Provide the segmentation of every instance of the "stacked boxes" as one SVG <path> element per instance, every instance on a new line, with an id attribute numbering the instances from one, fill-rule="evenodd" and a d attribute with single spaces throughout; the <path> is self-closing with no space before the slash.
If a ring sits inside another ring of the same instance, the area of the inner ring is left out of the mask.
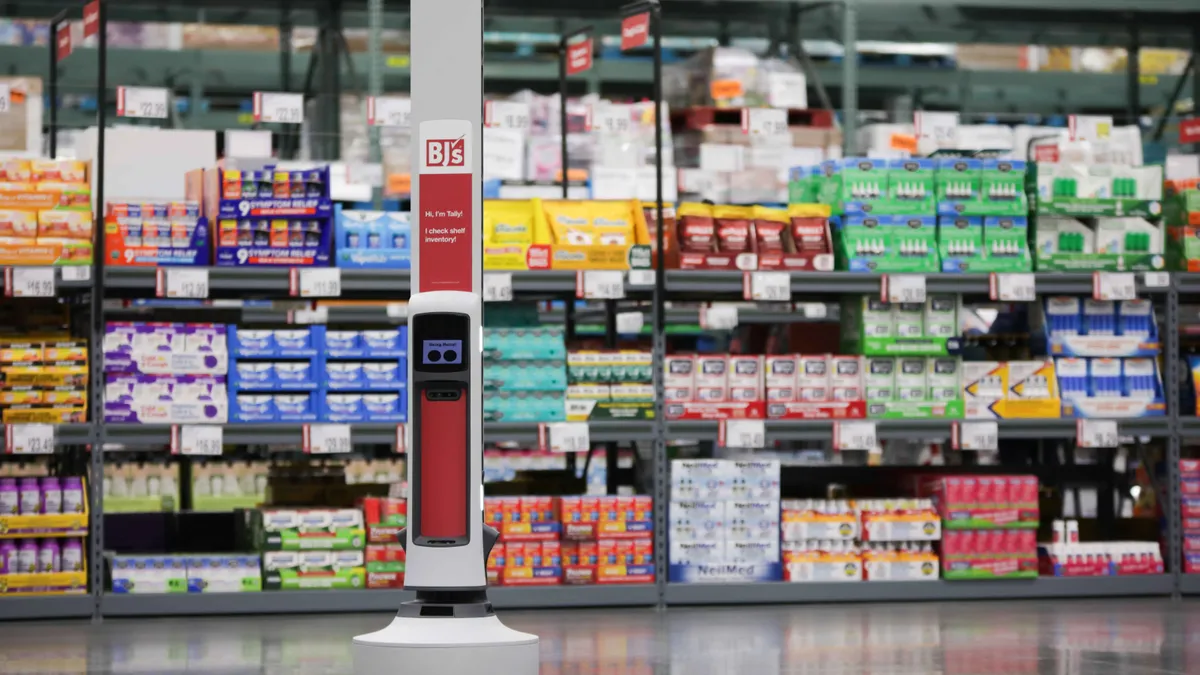
<path id="1" fill-rule="evenodd" d="M 81 423 L 87 420 L 87 390 L 89 371 L 87 342 L 62 336 L 43 339 L 17 339 L 0 342 L 0 406 L 3 423 Z"/>
<path id="2" fill-rule="evenodd" d="M 20 159 L 0 160 L 0 265 L 91 265 L 93 252 L 93 223 L 89 167 L 86 162 L 70 160 Z"/>
<path id="3" fill-rule="evenodd" d="M 755 355 L 706 354 L 686 355 L 667 355 L 664 364 L 664 386 L 667 417 L 673 419 L 722 419 L 763 418 L 765 414 L 765 392 L 764 357 Z"/>
<path id="4" fill-rule="evenodd" d="M 411 226 L 408 213 L 346 210 L 340 204 L 335 206 L 336 240 L 336 266 L 351 268 L 390 269 L 409 269 L 411 260 Z"/>
<path id="5" fill-rule="evenodd" d="M 714 583 L 745 581 L 779 581 L 782 577 L 780 542 L 780 466 L 778 461 L 676 460 L 672 461 L 669 546 L 669 568 L 671 582 Z"/>
<path id="6" fill-rule="evenodd" d="M 365 551 L 366 537 L 362 511 L 355 509 L 298 509 L 264 508 L 247 511 L 246 534 L 250 548 L 262 552 L 263 590 L 324 589 L 354 589 L 366 587 Z"/>
<path id="7" fill-rule="evenodd" d="M 834 419 L 863 417 L 865 413 L 864 401 L 865 395 L 862 368 L 862 357 L 853 355 L 806 354 L 770 355 L 765 357 L 765 383 L 768 417 L 774 419 Z"/>
<path id="8" fill-rule="evenodd" d="M 607 584 L 654 583 L 653 532 L 653 500 L 651 496 L 632 496 L 560 497 L 562 532 L 563 582 L 570 584 L 588 583 Z"/>
<path id="9" fill-rule="evenodd" d="M 561 534 L 562 530 L 555 497 L 527 497 L 485 498 L 484 511 L 485 522 L 495 528 L 501 535 L 489 554 L 487 564 L 489 582 L 495 585 L 556 585 L 562 583 L 563 567 Z"/>
<path id="10" fill-rule="evenodd" d="M 1039 520 L 1037 479 L 1033 476 L 966 476 L 935 477 L 922 485 L 923 492 L 932 497 L 943 522 L 942 548 L 941 552 L 943 575 L 945 579 L 1025 578 L 1037 576 L 1036 531 Z"/>
<path id="11" fill-rule="evenodd" d="M 1061 577 L 1078 576 L 1103 576 L 1163 574 L 1164 568 L 1159 543 L 1127 541 L 1079 543 L 1078 522 L 1074 520 L 1056 520 L 1053 524 L 1053 542 L 1038 547 L 1040 575 Z"/>
<path id="12" fill-rule="evenodd" d="M 201 217 L 199 201 L 185 202 L 110 202 L 106 205 L 105 228 L 105 250 L 108 256 L 108 264 L 116 266 L 169 266 L 208 265 L 211 258 L 211 237 L 207 219 Z"/>
<path id="13" fill-rule="evenodd" d="M 262 575 L 261 560 L 259 554 L 157 554 L 153 555 L 115 555 L 110 557 L 111 591 L 116 594 L 165 594 L 255 592 L 262 590 Z"/>
<path id="14" fill-rule="evenodd" d="M 1182 459 L 1180 463 L 1182 506 L 1182 526 L 1183 572 L 1189 574 L 1200 573 L 1200 460 L 1192 459 Z"/>
<path id="15" fill-rule="evenodd" d="M 562 327 L 530 327 L 526 328 L 484 328 L 484 382 L 483 411 L 485 421 L 520 422 L 557 422 L 566 420 L 565 394 L 567 387 L 567 355 Z"/>
<path id="16" fill-rule="evenodd" d="M 322 421 L 335 422 L 402 422 L 407 420 L 407 325 L 396 328 L 377 330 L 327 330 L 324 334 L 324 350 L 319 356 L 324 375 L 322 379 L 323 385 L 317 393 L 319 414 Z"/>
<path id="17" fill-rule="evenodd" d="M 965 401 L 965 416 L 970 419 L 1054 418 L 1061 417 L 1061 403 L 1054 361 L 1049 359 L 1042 360 L 1001 362 L 962 362 L 962 396 Z"/>
<path id="18" fill-rule="evenodd" d="M 407 499 L 391 497 L 365 497 L 362 504 L 367 535 L 366 558 L 366 588 L 403 588 L 405 575 L 405 552 L 400 539 L 401 532 L 407 525 Z"/>
<path id="19" fill-rule="evenodd" d="M 789 581 L 850 581 L 869 580 L 912 581 L 937 579 L 938 559 L 932 550 L 932 544 L 941 538 L 940 522 L 929 501 L 908 499 L 884 500 L 787 500 L 783 502 L 783 542 L 784 580 Z"/>
<path id="20" fill-rule="evenodd" d="M 226 388 L 228 357 L 225 326 L 213 324 L 119 323 L 109 322 L 106 327 L 104 343 L 105 397 L 104 422 L 109 423 L 173 424 L 204 423 L 224 423 L 228 417 L 228 399 Z"/>
<path id="21" fill-rule="evenodd" d="M 654 398 L 652 353 L 639 350 L 622 350 L 618 351 L 572 351 L 568 353 L 567 362 L 566 412 L 568 421 L 584 421 L 591 419 L 648 419 L 653 417 Z M 486 373 L 489 380 L 498 369 L 510 380 L 510 368 L 524 369 L 521 364 L 508 365 L 500 363 L 489 366 Z M 554 368 L 554 376 L 558 375 L 559 367 L 551 365 L 542 368 Z"/>

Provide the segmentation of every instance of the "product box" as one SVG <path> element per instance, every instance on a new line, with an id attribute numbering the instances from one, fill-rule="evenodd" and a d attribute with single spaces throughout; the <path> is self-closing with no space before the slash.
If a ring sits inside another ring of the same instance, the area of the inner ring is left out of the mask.
<path id="1" fill-rule="evenodd" d="M 672 501 L 669 506 L 669 540 L 674 541 L 724 541 L 726 530 L 726 501 Z"/>
<path id="2" fill-rule="evenodd" d="M 943 533 L 942 546 L 942 575 L 946 580 L 1015 579 L 1036 578 L 1038 574 L 1036 531 L 1028 530 L 979 530 L 947 531 Z"/>
<path id="3" fill-rule="evenodd" d="M 391 269 L 409 269 L 411 262 L 411 226 L 408 213 L 346 210 L 340 204 L 335 206 L 335 243 L 336 249 L 335 266 L 346 268 Z"/>
<path id="4" fill-rule="evenodd" d="M 208 375 L 128 375 L 106 373 L 104 415 L 107 423 L 168 424 L 207 423 L 223 423 L 229 418 L 225 377 Z"/>
<path id="5" fill-rule="evenodd" d="M 187 593 L 198 593 L 255 592 L 262 590 L 263 575 L 259 555 L 192 555 L 185 558 L 186 571 Z"/>
<path id="6" fill-rule="evenodd" d="M 226 375 L 228 368 L 228 357 L 225 326 L 221 324 L 187 324 L 124 322 L 107 322 L 103 345 L 105 372 L 153 374 Z"/>
<path id="7" fill-rule="evenodd" d="M 364 555 L 362 550 L 302 550 L 298 551 L 267 551 L 263 553 L 263 588 L 268 591 L 287 590 L 301 590 L 354 589 L 366 587 L 366 571 L 364 565 Z"/>
<path id="8" fill-rule="evenodd" d="M 207 266 L 211 264 L 212 241 L 209 220 L 200 215 L 201 208 L 198 200 L 185 202 L 107 203 L 104 223 L 106 264 L 114 266 Z"/>
<path id="9" fill-rule="evenodd" d="M 1038 524 L 1038 482 L 1036 476 L 981 476 L 966 475 L 935 478 L 922 483 L 923 494 L 931 496 L 942 519 L 944 530 L 1023 529 L 1036 529 Z"/>
<path id="10" fill-rule="evenodd" d="M 407 326 L 401 326 L 396 328 L 367 330 L 332 330 L 324 332 L 324 356 L 329 359 L 393 359 L 406 357 L 407 349 Z"/>
<path id="11" fill-rule="evenodd" d="M 407 402 L 404 390 L 402 386 L 399 392 L 347 393 L 327 392 L 321 396 L 319 418 L 324 421 L 341 423 L 360 422 L 407 422 Z"/>
<path id="12" fill-rule="evenodd" d="M 937 555 L 928 550 L 914 551 L 903 550 L 886 552 L 870 551 L 863 554 L 863 580 L 868 581 L 936 581 L 939 577 L 939 559 Z"/>
<path id="13" fill-rule="evenodd" d="M 693 459 L 695 460 L 676 460 L 671 462 L 671 501 L 697 501 L 726 500 L 732 498 L 732 468 L 728 462 L 717 460 Z"/>
<path id="14" fill-rule="evenodd" d="M 227 329 L 228 345 L 228 352 L 234 359 L 310 359 L 321 353 L 325 343 L 325 326 L 311 326 L 283 329 L 253 329 L 229 325 Z"/>
<path id="15" fill-rule="evenodd" d="M 727 499 L 742 501 L 778 501 L 780 497 L 780 462 L 776 460 L 733 460 L 726 462 L 724 473 L 728 481 Z"/>
<path id="16" fill-rule="evenodd" d="M 246 511 L 246 531 L 249 545 L 259 551 L 335 551 L 360 550 L 364 548 L 366 536 L 361 511 L 356 509 L 256 509 Z"/>
<path id="17" fill-rule="evenodd" d="M 163 554 L 165 555 L 113 555 L 110 561 L 112 592 L 116 594 L 148 594 L 187 593 L 189 589 L 187 560 L 187 556 L 181 555 Z"/>
<path id="18" fill-rule="evenodd" d="M 789 582 L 846 582 L 863 580 L 863 563 L 859 554 L 842 550 L 822 550 L 800 543 L 792 543 L 785 546 L 783 552 L 783 580 Z"/>
<path id="19" fill-rule="evenodd" d="M 764 361 L 763 356 L 732 355 L 728 357 L 728 399 L 732 401 L 760 401 L 764 399 Z"/>

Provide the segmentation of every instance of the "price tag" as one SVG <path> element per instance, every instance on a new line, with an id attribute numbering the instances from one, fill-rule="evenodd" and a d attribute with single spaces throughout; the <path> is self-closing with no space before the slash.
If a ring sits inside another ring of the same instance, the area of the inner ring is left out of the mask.
<path id="1" fill-rule="evenodd" d="M 490 272 L 483 275 L 483 300 L 486 302 L 509 302 L 513 300 L 512 272 L 500 273 Z"/>
<path id="2" fill-rule="evenodd" d="M 1150 288 L 1168 288 L 1171 282 L 1169 273 L 1165 272 L 1147 272 L 1143 275 L 1145 287 Z"/>
<path id="3" fill-rule="evenodd" d="M 765 422 L 760 419 L 741 419 L 739 420 L 721 420 L 718 432 L 718 444 L 727 448 L 748 448 L 758 449 L 766 447 Z"/>
<path id="4" fill-rule="evenodd" d="M 623 272 L 617 271 L 608 271 L 590 270 L 579 272 L 577 278 L 577 297 L 589 299 L 619 299 L 625 297 Z"/>
<path id="5" fill-rule="evenodd" d="M 304 122 L 304 94 L 292 93 L 268 92 L 254 92 L 253 97 L 254 122 L 300 124 Z"/>
<path id="6" fill-rule="evenodd" d="M 656 282 L 656 271 L 652 269 L 633 269 L 628 271 L 628 286 L 635 287 L 649 288 L 654 286 Z"/>
<path id="7" fill-rule="evenodd" d="M 289 319 L 288 323 L 308 325 L 311 324 L 327 324 L 329 317 L 329 307 L 317 307 L 312 309 L 304 309 L 294 310 L 289 313 Z"/>
<path id="8" fill-rule="evenodd" d="M 351 427 L 347 424 L 311 424 L 303 426 L 303 449 L 308 454 L 342 454 L 351 452 L 352 448 L 351 435 Z"/>
<path id="9" fill-rule="evenodd" d="M 484 125 L 489 128 L 528 130 L 530 126 L 530 106 L 525 103 L 510 101 L 487 101 L 485 105 L 484 118 Z"/>
<path id="10" fill-rule="evenodd" d="M 1115 448 L 1119 446 L 1118 426 L 1116 421 L 1110 420 L 1101 420 L 1079 419 L 1077 423 L 1077 446 L 1081 448 Z"/>
<path id="11" fill-rule="evenodd" d="M 791 277 L 789 272 L 745 272 L 744 277 L 744 297 L 748 300 L 757 301 L 786 302 L 791 300 Z"/>
<path id="12" fill-rule="evenodd" d="M 8 84 L 0 84 L 0 114 L 6 113 L 11 110 L 11 86 Z"/>
<path id="13" fill-rule="evenodd" d="M 560 422 L 545 425 L 549 441 L 549 450 L 553 452 L 571 453 L 576 452 L 587 452 L 590 448 L 590 441 L 589 428 L 587 422 Z"/>
<path id="14" fill-rule="evenodd" d="M 956 449 L 967 451 L 994 451 L 998 449 L 998 424 L 994 421 L 972 421 L 968 422 L 955 423 L 954 431 L 956 435 L 952 444 Z"/>
<path id="15" fill-rule="evenodd" d="M 91 266 L 72 266 L 64 266 L 60 268 L 62 281 L 66 282 L 71 281 L 90 281 L 91 277 Z"/>
<path id="16" fill-rule="evenodd" d="M 926 299 L 926 281 L 924 275 L 910 274 L 898 274 L 894 275 L 884 275 L 883 280 L 883 301 L 895 303 L 924 303 Z"/>
<path id="17" fill-rule="evenodd" d="M 6 278 L 6 295 L 10 297 L 55 297 L 55 269 L 51 267 L 12 267 L 6 269 L 11 271 L 11 278 Z"/>
<path id="18" fill-rule="evenodd" d="M 616 314 L 616 330 L 618 334 L 626 335 L 631 334 L 637 334 L 641 332 L 645 322 L 644 315 L 640 312 L 621 312 Z"/>
<path id="19" fill-rule="evenodd" d="M 742 132 L 751 136 L 752 141 L 759 140 L 772 140 L 789 134 L 788 119 L 788 111 L 783 109 L 763 108 L 743 108 L 742 113 Z"/>
<path id="20" fill-rule="evenodd" d="M 1134 273 L 1094 272 L 1093 277 L 1093 295 L 1096 300 L 1114 301 L 1136 299 L 1136 282 Z"/>
<path id="21" fill-rule="evenodd" d="M 1069 133 L 1072 141 L 1099 141 L 1108 140 L 1113 124 L 1113 118 L 1109 116 L 1083 115 L 1070 115 L 1068 121 Z"/>
<path id="22" fill-rule="evenodd" d="M 953 149 L 957 147 L 957 129 L 959 125 L 959 114 L 955 112 L 935 112 L 919 111 L 914 113 L 914 127 L 919 146 L 928 146 L 931 150 L 942 149 Z"/>
<path id="23" fill-rule="evenodd" d="M 223 428 L 218 425 L 178 425 L 172 427 L 172 453 L 187 456 L 220 456 L 223 451 Z"/>
<path id="24" fill-rule="evenodd" d="M 367 110 L 368 126 L 406 127 L 411 126 L 410 120 L 411 114 L 411 98 L 395 96 L 367 97 Z"/>
<path id="25" fill-rule="evenodd" d="M 869 452 L 875 452 L 878 447 L 876 426 L 874 422 L 864 421 L 846 422 L 834 422 L 833 437 L 834 449 L 838 451 L 853 450 L 865 450 Z"/>
<path id="26" fill-rule="evenodd" d="M 407 424 L 403 423 L 397 424 L 395 443 L 395 454 L 406 454 L 408 445 L 407 438 Z"/>
<path id="27" fill-rule="evenodd" d="M 707 330 L 732 330 L 738 326 L 738 309 L 737 305 L 721 304 L 714 304 L 710 306 L 701 306 L 699 319 L 701 327 Z"/>
<path id="28" fill-rule="evenodd" d="M 36 455 L 53 454 L 55 446 L 55 426 L 50 424 L 11 424 L 6 426 L 6 448 L 8 454 Z"/>
<path id="29" fill-rule="evenodd" d="M 1010 302 L 1028 302 L 1036 300 L 1036 275 L 1029 273 L 992 273 L 990 279 L 990 295 L 992 300 Z"/>
<path id="30" fill-rule="evenodd" d="M 807 93 L 807 84 L 806 77 L 802 73 L 784 72 L 771 72 L 767 74 L 768 86 L 768 99 L 771 106 L 777 108 L 797 108 L 801 109 L 808 108 Z"/>
<path id="31" fill-rule="evenodd" d="M 209 294 L 209 270 L 201 268 L 159 268 L 157 272 L 158 280 L 156 291 L 158 297 L 173 298 L 207 298 Z"/>
<path id="32" fill-rule="evenodd" d="M 796 306 L 806 318 L 816 320 L 826 319 L 828 313 L 827 306 L 823 303 L 799 303 Z"/>
<path id="33" fill-rule="evenodd" d="M 164 119 L 168 117 L 170 93 L 166 88 L 156 87 L 123 87 L 118 87 L 117 96 L 117 116 L 129 118 Z"/>
<path id="34" fill-rule="evenodd" d="M 305 268 L 299 269 L 293 268 L 292 295 L 302 297 L 339 297 L 341 293 L 341 268 Z"/>
<path id="35" fill-rule="evenodd" d="M 601 134 L 619 135 L 628 134 L 632 128 L 632 115 L 631 106 L 620 104 L 599 104 L 591 106 L 588 123 L 590 131 Z"/>

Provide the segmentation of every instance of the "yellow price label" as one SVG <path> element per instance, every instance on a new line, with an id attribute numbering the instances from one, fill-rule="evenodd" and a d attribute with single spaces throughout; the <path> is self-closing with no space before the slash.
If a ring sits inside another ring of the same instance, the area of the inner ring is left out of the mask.
<path id="1" fill-rule="evenodd" d="M 411 57 L 408 55 L 397 55 L 393 56 L 388 56 L 385 62 L 387 68 L 408 68 L 411 63 Z"/>
<path id="2" fill-rule="evenodd" d="M 250 125 L 254 124 L 255 122 L 253 113 L 239 113 L 237 120 L 239 124 Z"/>

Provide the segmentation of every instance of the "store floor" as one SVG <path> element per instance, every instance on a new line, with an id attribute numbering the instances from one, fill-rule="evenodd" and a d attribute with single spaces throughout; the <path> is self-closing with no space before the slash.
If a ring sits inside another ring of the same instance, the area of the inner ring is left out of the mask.
<path id="1" fill-rule="evenodd" d="M 542 636 L 542 675 L 884 675 L 1016 675 L 1156 675 L 1200 673 L 1200 601 L 1090 601 L 673 609 L 661 614 L 652 610 L 503 612 L 507 624 Z M 351 674 L 350 637 L 385 625 L 388 615 L 206 618 L 157 620 L 112 619 L 96 625 L 83 622 L 0 623 L 0 673 L 95 673 L 286 674 Z"/>

